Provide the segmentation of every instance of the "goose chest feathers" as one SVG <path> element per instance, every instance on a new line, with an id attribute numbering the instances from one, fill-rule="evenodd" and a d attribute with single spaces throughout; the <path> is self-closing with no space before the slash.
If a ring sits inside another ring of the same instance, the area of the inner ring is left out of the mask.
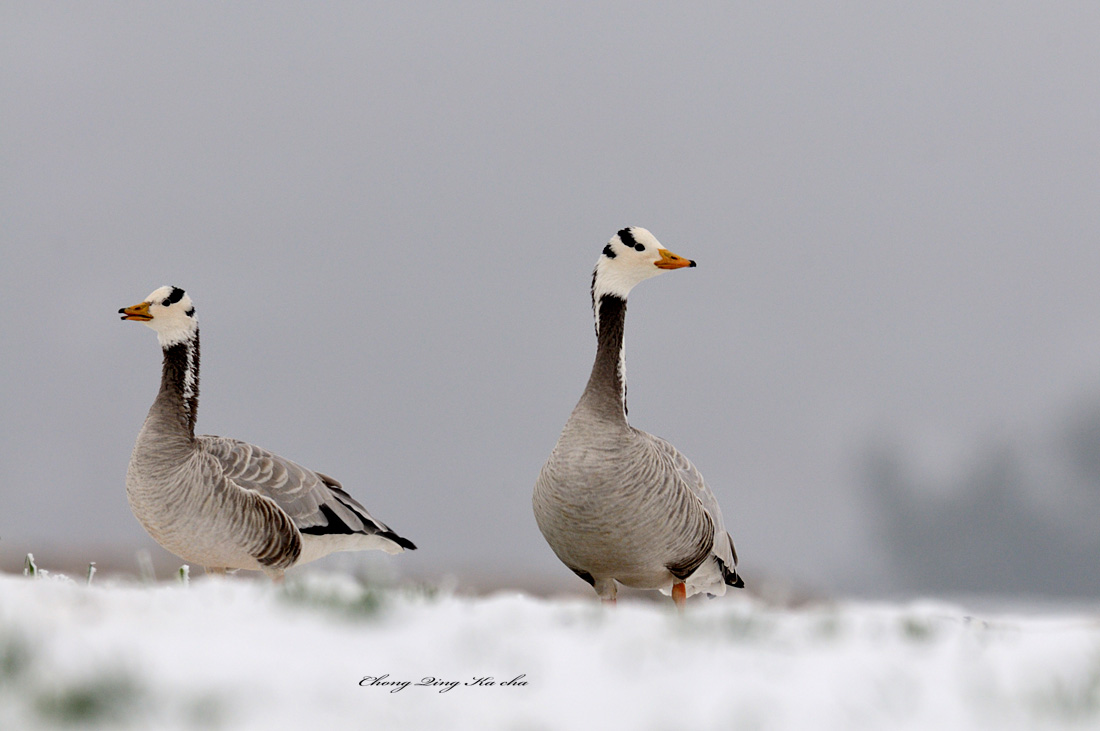
<path id="1" fill-rule="evenodd" d="M 618 583 L 635 588 L 656 589 L 671 594 L 681 609 L 687 596 L 699 592 L 722 595 L 728 586 L 744 586 L 736 571 L 737 556 L 716 499 L 693 464 L 666 441 L 628 425 L 623 346 L 627 296 L 635 284 L 666 271 L 696 265 L 664 249 L 649 231 L 635 227 L 621 230 L 605 246 L 595 266 L 592 281 L 592 298 L 597 338 L 596 356 L 588 383 L 536 481 L 533 497 L 534 515 L 542 533 L 559 560 L 592 586 L 604 602 L 615 602 Z"/>
<path id="2" fill-rule="evenodd" d="M 308 469 L 258 447 L 237 440 L 194 433 L 199 393 L 199 326 L 191 299 L 181 288 L 166 286 L 153 291 L 142 303 L 119 310 L 123 320 L 142 322 L 155 330 L 164 355 L 160 389 L 136 440 L 127 472 L 127 499 L 136 518 L 157 543 L 186 561 L 206 567 L 207 572 L 223 573 L 228 569 L 260 570 L 279 581 L 287 568 L 339 551 L 378 549 L 394 554 L 416 546 L 374 518 L 331 477 Z"/>

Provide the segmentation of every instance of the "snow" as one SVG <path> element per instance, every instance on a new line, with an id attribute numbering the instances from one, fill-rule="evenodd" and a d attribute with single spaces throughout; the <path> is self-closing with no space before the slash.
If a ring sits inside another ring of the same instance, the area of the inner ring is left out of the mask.
<path id="1" fill-rule="evenodd" d="M 855 602 L 823 603 L 796 608 L 770 606 L 742 593 L 716 600 L 694 599 L 682 617 L 667 603 L 627 602 L 607 610 L 595 600 L 541 599 L 513 592 L 470 598 L 419 586 L 373 587 L 348 576 L 305 574 L 280 587 L 236 576 L 151 585 L 0 575 L 0 729 L 73 728 L 158 728 L 292 729 L 325 727 L 399 729 L 574 729 L 598 727 L 640 729 L 1086 729 L 1100 725 L 1100 615 L 1092 611 L 974 614 L 956 605 L 934 602 L 899 604 Z"/>

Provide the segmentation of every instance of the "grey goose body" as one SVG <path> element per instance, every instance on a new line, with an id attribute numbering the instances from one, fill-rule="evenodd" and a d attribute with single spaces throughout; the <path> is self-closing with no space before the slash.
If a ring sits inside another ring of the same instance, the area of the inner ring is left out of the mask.
<path id="1" fill-rule="evenodd" d="M 744 586 L 736 572 L 737 556 L 716 499 L 693 464 L 668 442 L 631 426 L 627 420 L 623 350 L 627 294 L 637 283 L 669 269 L 687 267 L 695 264 L 666 251 L 646 229 L 632 228 L 621 230 L 604 248 L 593 275 L 592 292 L 598 347 L 589 381 L 536 481 L 532 503 L 539 528 L 555 554 L 606 601 L 614 602 L 618 584 L 671 593 L 679 606 L 693 593 L 724 594 L 727 586 Z"/>
<path id="2" fill-rule="evenodd" d="M 126 477 L 128 502 L 137 520 L 162 547 L 185 560 L 222 574 L 227 569 L 261 570 L 278 580 L 287 568 L 339 551 L 377 549 L 394 554 L 416 546 L 374 518 L 333 479 L 250 444 L 232 439 L 194 433 L 199 391 L 199 329 L 191 298 L 178 287 L 161 287 L 140 304 L 119 310 L 125 320 L 144 322 L 156 331 L 163 351 L 162 384 L 135 443 Z"/>

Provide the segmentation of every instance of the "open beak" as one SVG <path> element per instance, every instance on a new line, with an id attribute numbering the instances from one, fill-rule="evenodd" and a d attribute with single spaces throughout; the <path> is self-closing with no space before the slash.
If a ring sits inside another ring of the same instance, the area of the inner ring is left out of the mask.
<path id="1" fill-rule="evenodd" d="M 149 313 L 150 302 L 143 302 L 133 306 L 120 309 L 119 313 L 123 315 L 122 320 L 130 320 L 144 322 L 154 319 Z"/>
<path id="2" fill-rule="evenodd" d="M 674 269 L 688 267 L 695 267 L 697 263 L 693 260 L 689 260 L 679 256 L 666 249 L 658 249 L 661 259 L 655 262 L 655 266 L 660 269 Z"/>

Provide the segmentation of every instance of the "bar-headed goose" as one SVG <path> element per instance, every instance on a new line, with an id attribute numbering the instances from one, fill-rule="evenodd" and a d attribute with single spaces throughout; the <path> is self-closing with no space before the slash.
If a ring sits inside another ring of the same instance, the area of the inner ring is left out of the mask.
<path id="1" fill-rule="evenodd" d="M 194 434 L 199 391 L 199 328 L 191 298 L 180 288 L 167 286 L 155 290 L 142 303 L 119 310 L 123 320 L 141 321 L 156 331 L 163 353 L 162 383 L 133 449 L 126 480 L 129 503 L 138 521 L 161 546 L 187 561 L 204 566 L 208 572 L 223 573 L 228 569 L 262 570 L 278 582 L 287 568 L 339 551 L 378 549 L 393 554 L 416 546 L 374 518 L 333 479 L 252 445 L 234 439 Z"/>
<path id="2" fill-rule="evenodd" d="M 695 467 L 668 442 L 628 425 L 623 347 L 627 295 L 636 284 L 663 272 L 696 264 L 665 250 L 648 230 L 635 227 L 621 230 L 604 248 L 593 271 L 592 296 L 597 338 L 596 356 L 588 383 L 535 484 L 533 504 L 537 524 L 553 551 L 572 571 L 590 584 L 605 602 L 614 603 L 619 584 L 670 593 L 681 610 L 688 595 L 700 592 L 723 595 L 727 586 L 744 586 L 736 571 L 737 557 L 716 499 Z"/>

